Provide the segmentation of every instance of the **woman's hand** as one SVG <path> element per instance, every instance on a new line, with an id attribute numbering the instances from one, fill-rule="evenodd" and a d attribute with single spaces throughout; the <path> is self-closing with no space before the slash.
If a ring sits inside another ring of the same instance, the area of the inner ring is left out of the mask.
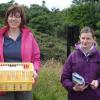
<path id="1" fill-rule="evenodd" d="M 76 84 L 73 88 L 73 90 L 77 92 L 80 91 L 82 92 L 83 91 L 89 86 L 84 84 L 82 85 Z"/>
<path id="2" fill-rule="evenodd" d="M 34 69 L 33 73 L 32 84 L 35 85 L 38 79 L 38 74 Z"/>
<path id="3" fill-rule="evenodd" d="M 35 85 L 36 84 L 36 80 L 32 77 L 32 85 Z"/>
<path id="4" fill-rule="evenodd" d="M 93 89 L 97 89 L 99 85 L 99 81 L 97 80 L 93 80 L 90 85 L 91 88 Z"/>
<path id="5" fill-rule="evenodd" d="M 37 82 L 38 78 L 38 74 L 34 69 L 33 74 L 34 80 L 36 80 Z"/>

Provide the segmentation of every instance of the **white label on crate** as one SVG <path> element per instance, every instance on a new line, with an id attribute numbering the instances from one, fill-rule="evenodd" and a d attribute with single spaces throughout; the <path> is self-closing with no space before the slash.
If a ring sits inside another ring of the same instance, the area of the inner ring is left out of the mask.
<path id="1" fill-rule="evenodd" d="M 4 67 L 0 67 L 0 71 L 2 71 L 7 70 L 5 71 L 14 70 L 24 70 L 23 66 L 9 67 L 11 66 L 2 66 Z"/>

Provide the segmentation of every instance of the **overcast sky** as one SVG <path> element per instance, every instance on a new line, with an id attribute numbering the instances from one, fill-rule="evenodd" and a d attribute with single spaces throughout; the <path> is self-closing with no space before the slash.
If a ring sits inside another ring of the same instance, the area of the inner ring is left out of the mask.
<path id="1" fill-rule="evenodd" d="M 65 8 L 71 7 L 70 6 L 70 5 L 72 2 L 72 0 L 44 0 L 46 3 L 46 7 L 50 9 L 56 7 L 54 8 L 59 8 L 61 10 Z M 20 4 L 23 4 L 29 6 L 31 4 L 39 4 L 41 7 L 42 3 L 43 0 L 16 0 L 14 1 Z M 0 0 L 0 3 L 6 3 L 12 0 Z"/>

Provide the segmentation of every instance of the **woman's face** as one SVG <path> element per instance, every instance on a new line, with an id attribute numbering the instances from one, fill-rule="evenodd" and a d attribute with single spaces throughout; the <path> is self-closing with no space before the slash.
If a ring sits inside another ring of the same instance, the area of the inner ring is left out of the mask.
<path id="1" fill-rule="evenodd" d="M 90 49 L 90 48 L 92 45 L 94 41 L 94 39 L 91 33 L 81 33 L 80 37 L 80 41 L 82 48 L 86 50 Z"/>
<path id="2" fill-rule="evenodd" d="M 16 12 L 15 14 L 10 13 L 8 17 L 8 21 L 7 19 L 9 27 L 15 29 L 19 28 L 21 23 L 21 18 L 20 13 Z"/>

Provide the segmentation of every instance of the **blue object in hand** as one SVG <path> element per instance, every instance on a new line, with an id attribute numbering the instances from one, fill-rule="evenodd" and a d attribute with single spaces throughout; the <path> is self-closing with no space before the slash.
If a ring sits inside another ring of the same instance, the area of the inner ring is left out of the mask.
<path id="1" fill-rule="evenodd" d="M 85 80 L 82 76 L 75 72 L 73 73 L 72 74 L 72 81 L 76 84 L 81 84 L 79 85 L 85 84 Z"/>

